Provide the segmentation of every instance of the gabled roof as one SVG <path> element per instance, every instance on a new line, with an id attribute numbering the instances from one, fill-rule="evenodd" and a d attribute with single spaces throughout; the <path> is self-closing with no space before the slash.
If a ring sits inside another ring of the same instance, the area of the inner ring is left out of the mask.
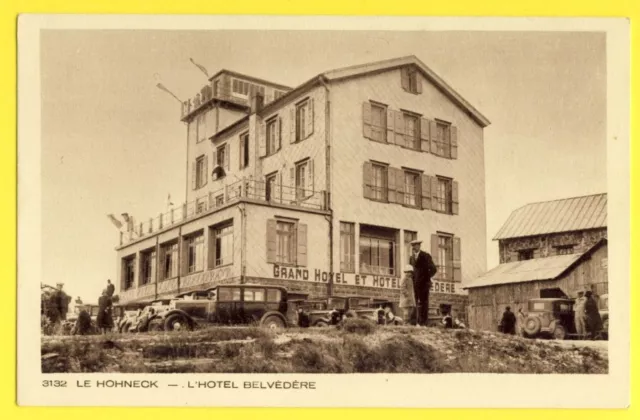
<path id="1" fill-rule="evenodd" d="M 554 256 L 501 264 L 490 270 L 470 283 L 463 285 L 463 289 L 468 289 L 505 284 L 521 283 L 534 281 L 553 280 L 560 276 L 574 266 L 585 257 L 591 254 L 597 249 L 607 243 L 607 239 L 602 239 L 595 244 L 584 253 Z"/>
<path id="2" fill-rule="evenodd" d="M 607 193 L 528 204 L 512 212 L 508 219 L 498 232 L 493 239 L 498 240 L 555 233 L 593 229 L 607 227 Z"/>

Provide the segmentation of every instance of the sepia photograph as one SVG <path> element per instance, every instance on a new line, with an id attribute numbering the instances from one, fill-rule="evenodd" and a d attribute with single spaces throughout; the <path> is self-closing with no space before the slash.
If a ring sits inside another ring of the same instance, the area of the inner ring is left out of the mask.
<path id="1" fill-rule="evenodd" d="M 437 30 L 313 29 L 190 28 L 185 25 L 174 28 L 43 28 L 38 31 L 37 69 L 39 132 L 27 140 L 38 160 L 23 163 L 37 166 L 39 193 L 39 278 L 25 278 L 33 302 L 40 284 L 40 317 L 30 303 L 29 328 L 39 319 L 39 377 L 52 388 L 62 375 L 135 374 L 108 379 L 124 383 L 155 374 L 190 374 L 181 387 L 210 387 L 197 379 L 208 374 L 342 374 L 421 374 L 609 375 L 612 364 L 609 330 L 628 346 L 627 325 L 608 315 L 626 309 L 627 277 L 613 277 L 610 302 L 609 245 L 612 219 L 628 220 L 628 210 L 619 206 L 620 189 L 611 200 L 608 110 L 609 41 L 604 30 Z M 302 378 L 301 389 L 314 386 Z"/>

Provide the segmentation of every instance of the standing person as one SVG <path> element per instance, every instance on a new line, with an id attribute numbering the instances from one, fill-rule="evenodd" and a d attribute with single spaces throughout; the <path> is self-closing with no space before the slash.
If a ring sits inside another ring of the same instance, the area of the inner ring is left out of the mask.
<path id="1" fill-rule="evenodd" d="M 585 307 L 587 326 L 589 334 L 589 338 L 594 341 L 602 328 L 602 322 L 597 303 L 593 296 L 592 292 L 590 290 L 585 293 L 586 300 L 585 303 Z"/>
<path id="2" fill-rule="evenodd" d="M 98 303 L 99 309 L 97 317 L 97 325 L 101 333 L 104 334 L 113 328 L 113 321 L 111 317 L 111 313 L 110 309 L 112 305 L 111 299 L 108 295 L 106 288 L 102 293 L 102 296 L 99 298 Z"/>
<path id="3" fill-rule="evenodd" d="M 110 298 L 113 297 L 113 296 L 115 292 L 115 287 L 111 282 L 109 278 L 107 281 L 107 286 L 106 290 L 108 295 Z"/>
<path id="4" fill-rule="evenodd" d="M 418 309 L 418 324 L 425 326 L 428 324 L 429 305 L 429 296 L 431 284 L 431 278 L 436 274 L 437 269 L 430 254 L 420 250 L 422 241 L 418 240 L 411 241 L 412 254 L 409 261 L 413 269 L 413 277 L 416 302 Z"/>
<path id="5" fill-rule="evenodd" d="M 453 320 L 450 309 L 449 311 L 448 309 L 444 314 L 444 316 L 442 320 L 442 323 L 445 329 L 452 329 L 453 327 Z"/>
<path id="6" fill-rule="evenodd" d="M 403 276 L 400 282 L 400 298 L 399 307 L 402 311 L 402 318 L 408 323 L 415 325 L 416 299 L 414 285 L 413 274 L 414 270 L 412 265 L 405 265 L 403 272 Z"/>
<path id="7" fill-rule="evenodd" d="M 516 335 L 515 334 L 516 317 L 511 310 L 510 306 L 507 306 L 503 314 L 502 319 L 500 324 L 501 330 L 504 334 Z"/>
<path id="8" fill-rule="evenodd" d="M 523 308 L 518 308 L 517 319 L 516 326 L 517 324 L 517 334 L 520 336 L 524 336 L 524 326 L 526 318 L 526 317 L 522 309 Z"/>
<path id="9" fill-rule="evenodd" d="M 582 340 L 586 337 L 586 312 L 585 307 L 587 299 L 584 296 L 584 291 L 578 291 L 578 297 L 575 302 L 574 307 L 574 319 L 576 330 L 577 335 L 578 333 L 578 338 Z"/>

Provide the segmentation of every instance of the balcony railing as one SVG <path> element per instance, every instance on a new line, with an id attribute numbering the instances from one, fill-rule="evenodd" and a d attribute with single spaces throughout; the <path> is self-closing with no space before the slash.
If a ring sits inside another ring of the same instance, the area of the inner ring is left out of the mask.
<path id="1" fill-rule="evenodd" d="M 249 101 L 251 94 L 247 95 L 242 95 L 235 93 L 229 88 L 218 87 L 215 89 L 210 85 L 205 85 L 198 94 L 182 103 L 182 108 L 181 117 L 183 118 L 195 111 L 210 100 L 213 99 L 222 100 L 244 106 L 250 106 L 250 101 Z M 273 94 L 269 95 L 264 95 L 264 103 L 265 105 L 277 99 Z"/>
<path id="2" fill-rule="evenodd" d="M 253 180 L 240 180 L 216 191 L 212 191 L 206 196 L 173 208 L 166 212 L 160 214 L 156 217 L 129 227 L 128 231 L 120 231 L 120 246 L 149 236 L 156 232 L 201 216 L 207 213 L 211 213 L 222 207 L 241 201 L 252 201 L 278 205 L 282 205 L 315 210 L 327 210 L 326 195 L 324 191 L 316 191 Z"/>

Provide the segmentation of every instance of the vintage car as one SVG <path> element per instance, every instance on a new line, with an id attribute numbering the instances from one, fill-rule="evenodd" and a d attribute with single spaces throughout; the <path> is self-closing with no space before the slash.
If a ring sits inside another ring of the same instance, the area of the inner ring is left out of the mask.
<path id="1" fill-rule="evenodd" d="M 302 327 L 325 327 L 338 324 L 344 317 L 346 305 L 346 299 L 342 297 L 331 297 L 327 298 L 320 298 L 289 302 L 297 307 L 298 315 L 298 325 Z"/>
<path id="2" fill-rule="evenodd" d="M 132 316 L 126 328 L 125 332 L 136 332 L 157 331 L 163 329 L 163 321 L 158 317 L 161 313 L 169 309 L 169 306 L 172 299 L 168 298 L 164 298 L 162 299 L 156 299 L 137 311 L 135 315 Z"/>
<path id="3" fill-rule="evenodd" d="M 537 298 L 528 300 L 528 313 L 523 326 L 523 332 L 526 337 L 532 338 L 544 336 L 562 340 L 576 333 L 573 308 L 574 300 L 569 298 Z"/>
<path id="4" fill-rule="evenodd" d="M 149 330 L 156 330 L 161 328 L 166 331 L 193 329 L 202 324 L 233 325 L 242 325 L 255 324 L 272 329 L 284 328 L 292 324 L 287 301 L 287 290 L 282 287 L 247 284 L 219 285 L 206 291 L 190 292 L 172 300 L 167 309 L 159 314 L 150 321 Z"/>
<path id="5" fill-rule="evenodd" d="M 344 296 L 345 302 L 344 315 L 346 318 L 357 317 L 371 320 L 379 324 L 386 324 L 390 319 L 393 324 L 402 323 L 399 317 L 394 315 L 399 313 L 398 308 L 398 303 L 385 299 L 381 299 L 364 296 Z"/>

